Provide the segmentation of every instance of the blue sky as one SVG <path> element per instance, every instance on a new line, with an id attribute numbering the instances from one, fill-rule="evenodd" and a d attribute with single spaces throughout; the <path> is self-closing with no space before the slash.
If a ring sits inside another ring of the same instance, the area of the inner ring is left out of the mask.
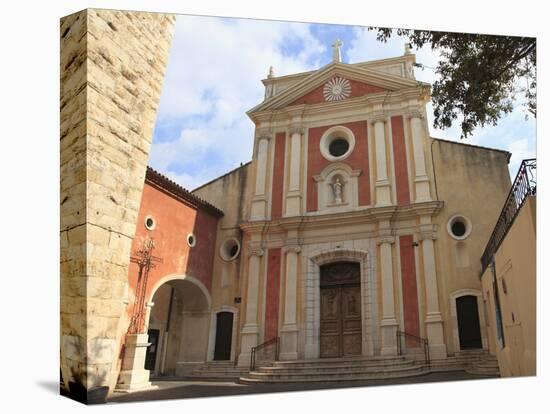
<path id="1" fill-rule="evenodd" d="M 188 189 L 192 189 L 250 160 L 252 150 L 254 127 L 245 112 L 263 100 L 264 89 L 260 80 L 266 77 L 269 66 L 274 66 L 276 76 L 317 69 L 331 62 L 331 45 L 337 37 L 343 41 L 342 55 L 344 63 L 353 63 L 402 55 L 405 40 L 394 36 L 386 43 L 377 42 L 375 34 L 362 27 L 337 25 L 267 21 L 179 15 L 177 21 L 160 103 L 149 164 Z M 498 125 L 477 129 L 473 136 L 462 142 L 508 150 L 513 153 L 510 165 L 511 175 L 515 174 L 522 159 L 536 156 L 536 122 L 531 116 L 525 121 L 525 111 L 519 98 L 514 112 L 502 118 Z M 431 136 L 458 141 L 460 135 L 458 126 L 445 130 L 434 130 L 431 104 L 428 109 Z M 415 51 L 418 62 L 430 67 L 437 66 L 438 55 L 426 47 Z M 415 73 L 418 80 L 433 83 L 436 78 L 433 70 L 416 68 Z"/>

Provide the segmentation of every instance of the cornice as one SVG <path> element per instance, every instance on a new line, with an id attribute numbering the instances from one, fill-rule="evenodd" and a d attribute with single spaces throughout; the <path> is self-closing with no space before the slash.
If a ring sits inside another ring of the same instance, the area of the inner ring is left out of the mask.
<path id="1" fill-rule="evenodd" d="M 362 225 L 368 223 L 377 223 L 384 220 L 392 222 L 399 220 L 408 220 L 418 218 L 421 216 L 435 216 L 443 207 L 444 203 L 441 201 L 428 201 L 430 202 L 418 203 L 402 206 L 368 207 L 364 209 L 351 211 L 325 214 L 290 217 L 284 217 L 280 219 L 271 221 L 262 221 L 244 222 L 240 226 L 244 233 L 251 234 L 266 231 L 280 231 L 297 230 L 305 228 L 325 228 L 334 226 L 355 225 Z M 379 230 L 376 234 L 380 234 Z"/>

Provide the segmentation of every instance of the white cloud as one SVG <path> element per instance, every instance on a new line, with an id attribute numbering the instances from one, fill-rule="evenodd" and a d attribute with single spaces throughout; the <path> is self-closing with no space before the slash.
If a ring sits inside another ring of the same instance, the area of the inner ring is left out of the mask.
<path id="1" fill-rule="evenodd" d="M 153 144 L 150 161 L 153 167 L 171 176 L 182 185 L 191 188 L 220 174 L 250 159 L 253 140 L 254 125 L 246 116 L 245 112 L 263 100 L 263 86 L 259 80 L 266 77 L 270 65 L 274 66 L 277 76 L 316 68 L 326 48 L 310 32 L 308 24 L 191 16 L 178 16 L 175 32 L 159 109 L 157 123 L 167 125 L 179 119 L 199 116 L 199 121 L 189 118 L 169 136 Z M 287 42 L 298 45 L 297 54 L 289 55 L 286 47 Z"/>

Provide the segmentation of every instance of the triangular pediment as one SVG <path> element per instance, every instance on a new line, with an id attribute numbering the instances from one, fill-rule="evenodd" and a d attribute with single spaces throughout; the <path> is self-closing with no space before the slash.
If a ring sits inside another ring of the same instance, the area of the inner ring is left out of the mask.
<path id="1" fill-rule="evenodd" d="M 249 115 L 262 111 L 276 110 L 295 105 L 309 105 L 326 102 L 342 101 L 370 94 L 384 93 L 417 87 L 418 81 L 361 67 L 339 63 L 332 63 L 311 74 L 277 95 L 270 98 L 248 111 Z"/>

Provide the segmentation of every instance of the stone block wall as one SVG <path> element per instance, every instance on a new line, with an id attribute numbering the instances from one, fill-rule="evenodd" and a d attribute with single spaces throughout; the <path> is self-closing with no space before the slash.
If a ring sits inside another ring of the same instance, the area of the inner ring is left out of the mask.
<path id="1" fill-rule="evenodd" d="M 132 240 L 134 236 L 155 120 L 176 16 L 167 14 L 88 9 L 61 19 L 60 157 L 61 192 L 61 366 L 64 383 L 77 382 L 89 389 L 99 386 L 109 386 L 111 390 L 116 383 L 120 361 L 121 343 L 127 328 L 126 304 L 134 299 L 128 297 L 128 270 Z"/>

